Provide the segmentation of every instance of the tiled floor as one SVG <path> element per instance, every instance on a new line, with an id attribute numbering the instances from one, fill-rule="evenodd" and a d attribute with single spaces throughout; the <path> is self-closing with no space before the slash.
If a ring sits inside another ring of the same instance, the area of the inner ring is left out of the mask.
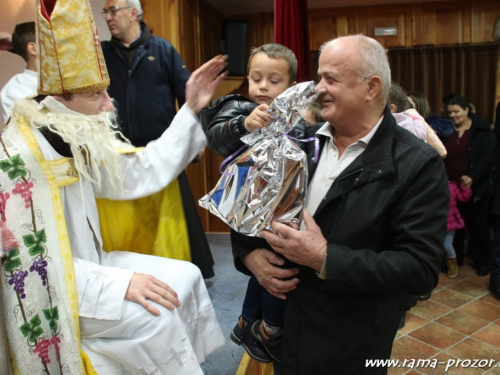
<path id="1" fill-rule="evenodd" d="M 393 347 L 392 358 L 399 360 L 400 367 L 389 368 L 389 375 L 444 374 L 448 375 L 469 374 L 491 374 L 500 375 L 500 301 L 493 298 L 486 288 L 490 277 L 479 277 L 470 266 L 465 265 L 460 268 L 458 277 L 451 279 L 441 272 L 439 284 L 434 290 L 430 299 L 426 301 L 421 301 L 407 313 L 405 326 L 399 330 Z M 417 359 L 431 359 L 430 364 L 426 366 L 416 367 Z M 469 359 L 471 363 L 463 362 L 464 367 L 456 361 Z M 488 359 L 493 361 L 492 367 L 485 365 Z M 416 359 L 414 368 L 409 367 L 412 359 Z M 445 369 L 447 364 L 454 364 L 446 372 Z M 407 360 L 405 367 L 400 361 Z M 474 367 L 474 360 L 484 360 L 476 362 Z"/>

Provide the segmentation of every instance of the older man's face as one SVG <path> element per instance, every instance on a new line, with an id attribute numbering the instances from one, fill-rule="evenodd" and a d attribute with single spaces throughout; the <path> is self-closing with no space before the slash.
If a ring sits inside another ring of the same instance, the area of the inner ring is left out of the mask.
<path id="1" fill-rule="evenodd" d="M 108 25 L 109 30 L 112 35 L 119 40 L 123 39 L 123 35 L 130 29 L 135 21 L 134 17 L 133 8 L 126 8 L 129 6 L 127 0 L 107 0 L 104 5 L 103 10 L 108 10 L 108 13 L 106 14 L 105 19 Z M 113 8 L 117 10 L 113 16 L 109 10 Z"/>
<path id="2" fill-rule="evenodd" d="M 100 91 L 91 93 L 83 94 L 73 94 L 72 100 L 66 100 L 61 96 L 56 96 L 55 98 L 62 103 L 69 109 L 82 114 L 87 115 L 96 115 L 103 112 L 108 112 L 113 110 L 113 105 L 109 96 L 106 90 L 102 90 Z"/>
<path id="3" fill-rule="evenodd" d="M 355 46 L 341 39 L 328 44 L 323 50 L 320 56 L 319 61 L 318 73 L 320 80 L 318 86 L 318 90 L 322 95 L 323 104 L 322 117 L 333 125 L 337 124 L 342 125 L 356 120 L 357 113 L 364 107 L 367 87 L 366 82 L 359 82 L 358 77 L 354 70 L 356 55 Z"/>

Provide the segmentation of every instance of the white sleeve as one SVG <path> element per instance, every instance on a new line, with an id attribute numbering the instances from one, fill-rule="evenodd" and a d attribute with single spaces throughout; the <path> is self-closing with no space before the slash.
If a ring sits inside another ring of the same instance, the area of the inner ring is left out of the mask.
<path id="1" fill-rule="evenodd" d="M 119 320 L 121 317 L 126 292 L 134 272 L 130 270 L 104 266 L 88 261 L 73 257 L 80 310 L 79 317 L 107 320 Z"/>
<path id="2" fill-rule="evenodd" d="M 1 114 L 3 118 L 4 124 L 6 124 L 10 116 L 11 108 L 13 104 L 13 99 L 9 93 L 9 89 L 7 85 L 1 90 L 0 94 L 1 110 Z"/>
<path id="3" fill-rule="evenodd" d="M 184 105 L 174 118 L 171 124 L 158 140 L 149 142 L 143 151 L 122 155 L 122 166 L 124 178 L 124 192 L 118 195 L 112 193 L 112 189 L 107 188 L 109 183 L 107 174 L 103 172 L 103 187 L 100 191 L 96 191 L 96 196 L 118 200 L 136 199 L 153 194 L 163 189 L 178 176 L 206 145 L 206 138 L 198 118 L 188 106 Z"/>

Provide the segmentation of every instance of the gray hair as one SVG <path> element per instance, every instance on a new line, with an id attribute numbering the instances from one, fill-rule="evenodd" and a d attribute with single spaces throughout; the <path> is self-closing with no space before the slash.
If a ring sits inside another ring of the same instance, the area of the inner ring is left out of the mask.
<path id="1" fill-rule="evenodd" d="M 139 0 L 127 0 L 128 6 L 136 8 L 138 11 L 138 21 L 140 22 L 142 19 L 143 12 L 141 4 Z"/>
<path id="2" fill-rule="evenodd" d="M 357 34 L 350 37 L 354 37 L 359 45 L 359 58 L 355 67 L 354 68 L 358 77 L 358 81 L 361 82 L 365 79 L 377 75 L 381 80 L 381 99 L 386 103 L 391 85 L 391 73 L 385 48 L 377 41 L 362 34 Z M 323 44 L 320 48 L 320 52 L 330 43 L 337 39 L 343 38 L 344 37 L 339 37 Z"/>

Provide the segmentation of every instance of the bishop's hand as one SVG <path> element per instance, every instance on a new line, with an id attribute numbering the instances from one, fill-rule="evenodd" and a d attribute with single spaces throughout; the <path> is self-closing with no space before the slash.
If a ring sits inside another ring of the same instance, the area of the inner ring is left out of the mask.
<path id="1" fill-rule="evenodd" d="M 197 114 L 199 114 L 202 108 L 207 107 L 215 89 L 227 74 L 227 72 L 222 72 L 226 66 L 227 55 L 219 55 L 210 60 L 192 73 L 186 85 L 186 104 Z"/>

